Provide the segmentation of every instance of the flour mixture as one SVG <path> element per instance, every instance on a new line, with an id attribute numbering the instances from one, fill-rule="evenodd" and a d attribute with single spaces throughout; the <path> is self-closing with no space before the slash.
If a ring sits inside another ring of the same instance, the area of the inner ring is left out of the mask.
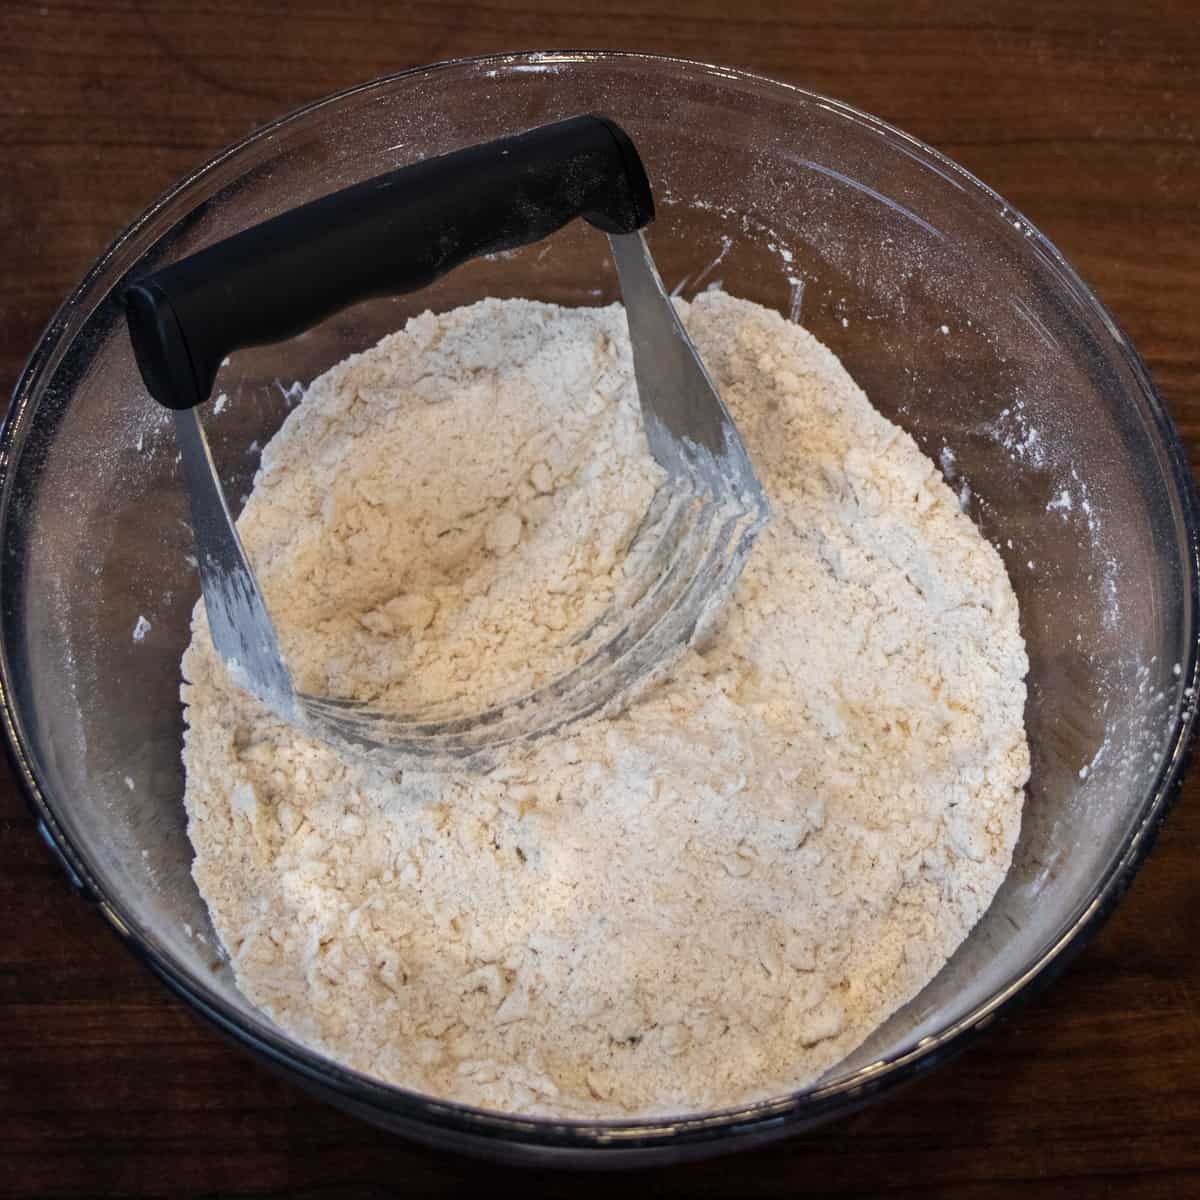
<path id="1" fill-rule="evenodd" d="M 828 349 L 775 313 L 718 292 L 684 307 L 686 323 L 738 424 L 769 494 L 773 513 L 717 629 L 626 713 L 508 753 L 488 774 L 390 772 L 353 761 L 279 723 L 227 680 L 199 611 L 185 665 L 187 795 L 196 877 L 244 992 L 302 1041 L 362 1071 L 432 1095 L 517 1112 L 593 1117 L 714 1108 L 810 1084 L 838 1062 L 935 974 L 986 908 L 1009 866 L 1029 763 L 1023 720 L 1027 663 L 1012 589 L 1001 561 L 910 437 L 877 413 Z M 662 475 L 645 447 L 622 311 L 491 300 L 441 316 L 427 315 L 316 381 L 268 448 L 240 524 L 300 687 L 385 702 L 471 708 L 472 692 L 525 691 L 619 591 L 622 556 Z"/>

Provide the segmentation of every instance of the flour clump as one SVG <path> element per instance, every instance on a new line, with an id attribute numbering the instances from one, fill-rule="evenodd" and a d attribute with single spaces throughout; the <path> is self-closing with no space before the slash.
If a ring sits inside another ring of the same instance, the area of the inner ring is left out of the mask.
<path id="1" fill-rule="evenodd" d="M 486 773 L 392 771 L 342 755 L 281 723 L 228 681 L 199 609 L 185 663 L 187 801 L 197 881 L 244 992 L 294 1036 L 353 1067 L 420 1092 L 507 1111 L 588 1117 L 706 1109 L 810 1085 L 923 987 L 982 915 L 1010 865 L 1030 762 L 1023 724 L 1027 660 L 1004 564 L 912 439 L 874 409 L 832 354 L 804 330 L 763 307 L 712 291 L 680 310 L 743 435 L 773 509 L 723 617 L 673 670 L 624 712 L 506 752 Z M 623 310 L 490 300 L 438 316 L 428 314 L 317 379 L 267 448 L 240 523 L 299 687 L 403 707 L 473 712 L 479 695 L 518 695 L 570 664 L 573 640 L 619 594 L 624 554 L 663 475 L 645 448 Z"/>

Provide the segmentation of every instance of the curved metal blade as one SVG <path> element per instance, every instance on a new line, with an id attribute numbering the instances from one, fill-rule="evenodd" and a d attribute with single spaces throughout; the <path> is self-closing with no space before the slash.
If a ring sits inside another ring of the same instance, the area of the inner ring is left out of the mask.
<path id="1" fill-rule="evenodd" d="M 175 428 L 190 500 L 193 537 L 208 621 L 214 644 L 235 681 L 287 721 L 296 719 L 295 689 L 279 648 L 276 631 L 230 514 L 198 413 L 195 407 L 175 411 Z"/>
<path id="2" fill-rule="evenodd" d="M 664 288 L 641 231 L 630 234 L 608 236 L 626 312 L 640 402 L 650 451 L 658 462 L 674 477 L 698 478 L 716 494 L 732 492 L 742 503 L 766 516 L 767 501 L 736 427 Z"/>

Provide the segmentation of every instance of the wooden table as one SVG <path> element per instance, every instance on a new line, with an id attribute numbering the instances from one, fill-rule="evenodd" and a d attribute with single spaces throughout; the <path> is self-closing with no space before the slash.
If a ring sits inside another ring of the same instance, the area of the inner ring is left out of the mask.
<path id="1" fill-rule="evenodd" d="M 929 141 L 977 172 L 1044 229 L 1099 291 L 1144 354 L 1194 456 L 1200 456 L 1200 5 L 1186 1 L 1042 0 L 1032 3 L 703 0 L 673 5 L 591 0 L 587 16 L 562 0 L 457 3 L 267 2 L 248 16 L 240 0 L 1 3 L 0 22 L 0 388 L 6 395 L 46 319 L 110 237 L 173 180 L 270 117 L 358 80 L 443 57 L 535 46 L 612 46 L 665 51 L 751 68 L 846 99 Z M 41 847 L 13 784 L 0 774 L 0 1196 L 292 1196 L 461 1195 L 483 1187 L 536 1195 L 599 1195 L 614 1185 L 654 1196 L 950 1196 L 963 1200 L 1005 1196 L 1200 1196 L 1200 796 L 1196 773 L 1118 915 L 1057 985 L 964 1057 L 881 1106 L 809 1135 L 721 1162 L 618 1179 L 505 1171 L 417 1148 L 356 1123 L 269 1076 L 191 1017 L 107 934 Z"/>

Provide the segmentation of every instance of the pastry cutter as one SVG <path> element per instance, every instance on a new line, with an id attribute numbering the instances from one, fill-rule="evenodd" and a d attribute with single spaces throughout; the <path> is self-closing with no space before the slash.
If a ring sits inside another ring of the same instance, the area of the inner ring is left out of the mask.
<path id="1" fill-rule="evenodd" d="M 514 741 L 542 736 L 591 714 L 615 712 L 670 665 L 720 611 L 769 512 L 742 440 L 663 287 L 641 231 L 654 217 L 653 197 L 645 170 L 630 137 L 607 117 L 584 115 L 401 168 L 293 209 L 133 281 L 124 294 L 130 337 L 149 395 L 172 411 L 190 505 L 198 569 L 211 637 L 232 678 L 280 717 L 316 737 L 352 751 L 403 765 L 469 764 Z M 648 449 L 667 474 L 628 550 L 625 585 L 607 613 L 580 636 L 577 666 L 517 698 L 482 698 L 476 713 L 402 712 L 347 698 L 298 692 L 282 655 L 272 618 L 238 534 L 198 416 L 224 357 L 239 348 L 285 340 L 357 300 L 419 290 L 464 261 L 541 240 L 578 217 L 607 234 L 625 308 Z"/>

